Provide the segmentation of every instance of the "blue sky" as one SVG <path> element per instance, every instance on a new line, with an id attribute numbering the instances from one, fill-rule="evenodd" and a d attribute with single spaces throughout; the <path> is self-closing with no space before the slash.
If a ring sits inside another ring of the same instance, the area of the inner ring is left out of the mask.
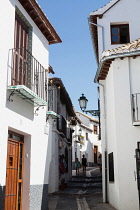
<path id="1" fill-rule="evenodd" d="M 62 43 L 58 44 L 50 45 L 49 50 L 50 53 L 49 62 L 55 72 L 55 75 L 49 75 L 61 78 L 66 89 L 71 99 L 73 104 L 76 111 L 80 111 L 78 99 L 83 92 L 88 100 L 87 109 L 97 109 L 97 98 L 98 100 L 97 85 L 93 81 L 97 67 L 94 55 L 90 34 L 87 18 L 90 12 L 94 11 L 109 2 L 109 0 L 46 0 L 38 0 L 39 4 L 51 23 L 62 40 Z"/>

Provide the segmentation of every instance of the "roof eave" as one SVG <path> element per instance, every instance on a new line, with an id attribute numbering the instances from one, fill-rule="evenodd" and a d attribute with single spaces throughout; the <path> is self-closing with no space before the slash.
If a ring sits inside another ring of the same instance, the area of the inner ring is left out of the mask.
<path id="1" fill-rule="evenodd" d="M 60 87 L 61 98 L 62 96 L 66 99 L 64 101 L 66 105 L 66 109 L 69 114 L 71 117 L 75 117 L 76 116 L 72 103 L 69 95 L 63 84 L 62 80 L 60 78 L 54 77 L 53 78 L 49 78 L 49 80 L 52 80 L 52 83 Z"/>
<path id="2" fill-rule="evenodd" d="M 95 83 L 98 83 L 100 79 L 101 80 L 105 80 L 109 70 L 110 66 L 110 65 L 114 59 L 115 60 L 117 58 L 123 59 L 123 58 L 127 57 L 140 56 L 140 50 L 138 51 L 129 52 L 121 53 L 117 54 L 108 56 L 102 58 L 100 62 L 97 70 L 96 73 L 94 80 Z"/>
<path id="3" fill-rule="evenodd" d="M 97 64 L 98 66 L 99 62 L 98 47 L 98 33 L 97 26 L 94 25 L 89 23 L 89 26 L 91 38 L 94 52 Z M 89 17 L 89 21 L 91 21 L 93 23 L 97 24 L 97 16 L 92 16 L 94 15 L 90 16 Z"/>
<path id="4" fill-rule="evenodd" d="M 108 11 L 116 4 L 121 0 L 112 0 L 105 5 L 97 10 L 90 13 L 90 15 L 96 16 L 95 15 L 97 16 L 102 15 L 106 13 Z"/>
<path id="5" fill-rule="evenodd" d="M 48 40 L 49 44 L 52 44 L 61 43 L 62 41 L 51 24 L 48 19 L 45 15 L 44 13 L 35 0 L 18 0 L 23 7 L 35 23 L 47 40 Z"/>

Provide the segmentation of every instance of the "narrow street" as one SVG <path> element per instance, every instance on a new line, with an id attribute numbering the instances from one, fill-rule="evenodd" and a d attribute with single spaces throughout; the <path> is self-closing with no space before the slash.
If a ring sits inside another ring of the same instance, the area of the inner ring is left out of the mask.
<path id="1" fill-rule="evenodd" d="M 110 205 L 102 202 L 102 178 L 99 172 L 99 168 L 97 166 L 95 167 L 87 167 L 86 176 L 87 177 L 83 177 L 82 173 L 82 169 L 80 169 L 80 174 L 76 178 L 75 174 L 75 170 L 72 171 L 72 178 L 71 180 L 66 187 L 62 190 L 60 190 L 52 195 L 49 195 L 49 210 L 97 210 L 116 210 Z"/>

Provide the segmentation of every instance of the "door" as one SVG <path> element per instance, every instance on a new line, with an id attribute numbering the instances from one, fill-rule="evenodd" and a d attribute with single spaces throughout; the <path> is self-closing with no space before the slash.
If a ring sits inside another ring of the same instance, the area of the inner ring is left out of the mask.
<path id="1" fill-rule="evenodd" d="M 94 146 L 94 163 L 97 163 L 97 158 L 98 150 L 98 146 Z"/>
<path id="2" fill-rule="evenodd" d="M 12 85 L 23 85 L 28 86 L 28 58 L 27 60 L 28 55 L 27 51 L 28 47 L 28 28 L 26 25 L 16 13 L 15 22 L 15 39 L 14 44 L 15 42 L 14 51 L 14 59 L 13 70 Z"/>
<path id="3" fill-rule="evenodd" d="M 5 210 L 22 210 L 22 194 L 23 170 L 23 137 L 19 136 L 16 134 L 10 133 L 9 136 L 8 141 L 7 156 L 6 175 L 6 180 L 5 199 Z"/>

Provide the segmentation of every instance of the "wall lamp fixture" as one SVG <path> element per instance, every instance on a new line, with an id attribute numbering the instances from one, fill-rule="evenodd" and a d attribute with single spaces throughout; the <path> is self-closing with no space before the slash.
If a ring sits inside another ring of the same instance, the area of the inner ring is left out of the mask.
<path id="1" fill-rule="evenodd" d="M 98 110 L 86 110 L 88 100 L 87 99 L 84 95 L 83 93 L 82 96 L 78 99 L 81 110 L 87 114 L 88 113 L 89 113 L 93 116 L 98 116 L 99 119 L 100 117 L 99 102 L 98 100 Z"/>

